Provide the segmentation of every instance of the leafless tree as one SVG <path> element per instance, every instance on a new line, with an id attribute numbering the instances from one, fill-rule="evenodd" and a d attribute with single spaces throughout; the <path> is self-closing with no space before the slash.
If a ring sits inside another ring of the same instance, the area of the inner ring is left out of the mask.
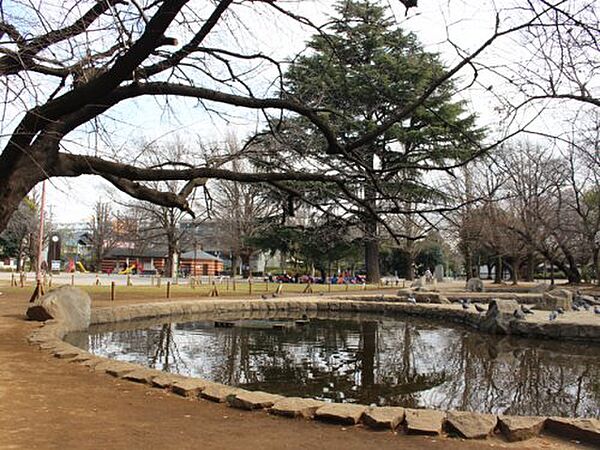
<path id="1" fill-rule="evenodd" d="M 230 249 L 232 258 L 232 269 L 234 274 L 238 273 L 239 268 L 237 264 L 241 262 L 244 275 L 248 275 L 251 257 L 256 250 L 249 240 L 258 236 L 260 232 L 268 226 L 267 219 L 275 213 L 276 203 L 267 196 L 267 191 L 264 186 L 257 184 L 245 184 L 235 181 L 229 181 L 221 180 L 216 183 L 213 208 L 214 218 L 218 223 L 219 239 L 224 249 Z M 230 170 L 238 172 L 251 172 L 255 170 L 249 162 L 236 156 L 240 154 L 240 146 L 235 136 L 230 134 L 226 140 L 227 154 L 231 156 L 231 161 L 226 164 Z"/>
<path id="2" fill-rule="evenodd" d="M 323 139 L 323 152 L 336 157 L 351 158 L 353 153 L 374 141 L 396 123 L 403 120 L 443 83 L 474 64 L 475 60 L 498 39 L 529 28 L 557 8 L 550 5 L 532 11 L 517 24 L 505 24 L 506 12 L 499 14 L 497 27 L 469 53 L 463 54 L 457 63 L 420 90 L 414 101 L 401 107 L 375 128 L 342 145 L 326 119 L 330 112 L 308 107 L 287 96 L 265 97 L 254 91 L 247 82 L 247 70 L 241 69 L 240 62 L 258 65 L 270 64 L 281 74 L 279 63 L 260 51 L 250 53 L 235 45 L 236 31 L 252 25 L 242 22 L 228 28 L 229 21 L 242 20 L 237 11 L 249 9 L 282 17 L 319 30 L 312 22 L 287 10 L 279 2 L 222 0 L 218 2 L 199 1 L 193 5 L 186 0 L 162 1 L 136 1 L 106 0 L 91 2 L 80 0 L 61 10 L 43 4 L 15 3 L 13 7 L 1 6 L 0 72 L 4 88 L 5 143 L 0 158 L 0 229 L 3 229 L 22 198 L 41 180 L 56 176 L 74 177 L 83 174 L 99 175 L 124 192 L 138 199 L 192 212 L 185 195 L 190 190 L 187 186 L 179 192 L 165 192 L 143 183 L 149 181 L 187 180 L 194 187 L 200 179 L 216 178 L 242 182 L 268 182 L 305 181 L 344 184 L 348 182 L 343 173 L 330 174 L 319 171 L 298 171 L 275 169 L 269 172 L 249 173 L 217 168 L 206 165 L 141 167 L 117 154 L 86 149 L 76 132 L 93 130 L 116 106 L 138 98 L 151 96 L 161 100 L 175 97 L 196 99 L 210 111 L 208 104 L 228 105 L 259 112 L 269 110 L 281 113 L 304 116 L 316 126 Z M 225 44 L 215 36 L 217 31 L 234 34 Z M 352 192 L 345 192 L 348 202 L 361 203 Z M 78 144 L 84 151 L 75 152 Z"/>

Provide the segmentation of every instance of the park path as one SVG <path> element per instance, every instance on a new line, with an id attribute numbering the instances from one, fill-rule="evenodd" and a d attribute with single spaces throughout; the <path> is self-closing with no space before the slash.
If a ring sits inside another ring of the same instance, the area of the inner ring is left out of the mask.
<path id="1" fill-rule="evenodd" d="M 485 441 L 471 442 L 454 439 L 405 436 L 387 432 L 375 432 L 356 427 L 344 427 L 315 422 L 274 417 L 262 412 L 245 412 L 205 401 L 186 400 L 163 391 L 119 380 L 55 358 L 26 342 L 26 337 L 38 324 L 25 321 L 26 297 L 0 295 L 0 449 L 171 449 L 368 449 L 476 449 L 499 448 L 522 449 L 567 449 L 566 442 L 547 437 L 531 440 L 524 444 L 509 444 L 495 438 Z"/>

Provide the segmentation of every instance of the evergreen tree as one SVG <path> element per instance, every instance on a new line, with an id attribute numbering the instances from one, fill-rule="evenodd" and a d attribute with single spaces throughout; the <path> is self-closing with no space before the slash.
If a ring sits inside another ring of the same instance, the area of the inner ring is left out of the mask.
<path id="1" fill-rule="evenodd" d="M 440 77 L 445 70 L 437 55 L 425 51 L 414 34 L 405 32 L 386 16 L 388 10 L 371 1 L 342 1 L 336 6 L 337 13 L 328 30 L 311 38 L 308 54 L 299 57 L 289 68 L 285 77 L 284 97 L 291 96 L 303 103 L 328 112 L 328 120 L 343 145 L 347 144 L 384 123 L 401 108 L 417 100 L 436 78 Z M 323 142 L 311 123 L 302 117 L 271 122 L 271 128 L 277 131 L 273 152 L 267 152 L 270 165 L 278 159 L 281 165 L 312 163 L 330 171 L 355 175 L 355 185 L 347 187 L 361 199 L 360 207 L 350 210 L 361 225 L 364 238 L 365 258 L 368 281 L 379 281 L 379 243 L 381 236 L 376 216 L 383 218 L 398 209 L 399 203 L 417 203 L 443 199 L 443 193 L 435 191 L 423 178 L 423 168 L 471 157 L 481 134 L 474 126 L 475 116 L 466 112 L 464 102 L 454 100 L 455 88 L 452 82 L 446 82 L 416 108 L 403 122 L 394 124 L 373 143 L 339 155 L 322 155 Z M 331 195 L 331 191 L 313 185 L 316 198 Z"/>

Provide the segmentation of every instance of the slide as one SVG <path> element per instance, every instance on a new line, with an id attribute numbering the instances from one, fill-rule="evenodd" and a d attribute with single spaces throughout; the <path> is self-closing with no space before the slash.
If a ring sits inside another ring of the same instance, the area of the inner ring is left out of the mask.
<path id="1" fill-rule="evenodd" d="M 84 273 L 88 273 L 88 271 L 81 262 L 82 261 L 78 261 L 76 264 L 80 272 Z"/>
<path id="2" fill-rule="evenodd" d="M 136 264 L 135 263 L 124 269 L 118 272 L 118 274 L 124 275 L 125 274 L 131 274 L 132 270 L 136 268 Z"/>

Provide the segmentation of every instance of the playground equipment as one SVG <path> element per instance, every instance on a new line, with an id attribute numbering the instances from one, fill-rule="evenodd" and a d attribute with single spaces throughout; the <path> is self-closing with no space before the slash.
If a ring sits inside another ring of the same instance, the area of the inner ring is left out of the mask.
<path id="1" fill-rule="evenodd" d="M 82 263 L 81 261 L 77 261 L 76 266 L 79 270 L 80 272 L 85 273 L 89 273 L 89 272 Z"/>
<path id="2" fill-rule="evenodd" d="M 131 274 L 133 269 L 137 268 L 135 262 L 128 267 L 118 272 L 118 274 L 123 275 Z"/>

